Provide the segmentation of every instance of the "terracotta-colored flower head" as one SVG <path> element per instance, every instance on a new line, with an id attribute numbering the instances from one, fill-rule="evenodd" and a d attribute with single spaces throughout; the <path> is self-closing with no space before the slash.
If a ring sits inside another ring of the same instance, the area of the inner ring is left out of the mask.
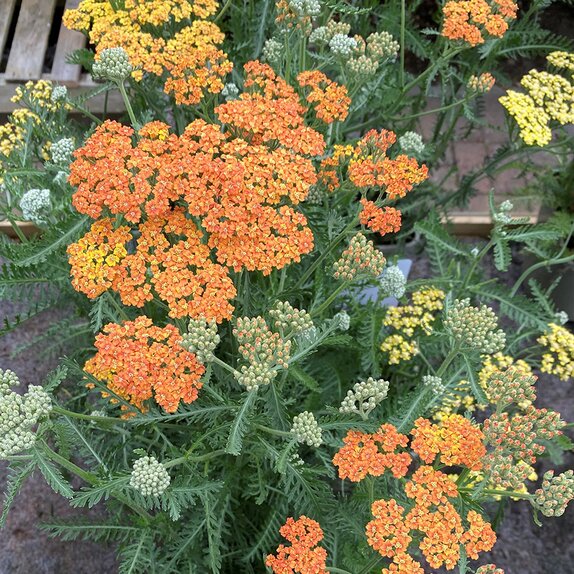
<path id="1" fill-rule="evenodd" d="M 317 522 L 305 516 L 302 516 L 296 520 L 290 517 L 280 529 L 280 534 L 290 542 L 290 547 L 280 543 L 277 549 L 276 555 L 269 554 L 266 559 L 266 565 L 273 570 L 274 574 L 327 574 L 326 562 L 327 554 L 324 548 L 316 546 L 323 538 L 323 531 Z"/>
<path id="2" fill-rule="evenodd" d="M 179 332 L 172 324 L 162 328 L 153 325 L 152 320 L 145 316 L 140 316 L 136 320 L 118 324 L 109 323 L 95 339 L 96 355 L 85 363 L 85 371 L 105 383 L 111 391 L 130 402 L 141 410 L 145 410 L 145 402 L 153 398 L 166 412 L 175 412 L 181 401 L 188 403 L 195 401 L 202 386 L 200 379 L 205 370 L 194 354 L 187 351 L 178 344 L 182 337 Z"/>

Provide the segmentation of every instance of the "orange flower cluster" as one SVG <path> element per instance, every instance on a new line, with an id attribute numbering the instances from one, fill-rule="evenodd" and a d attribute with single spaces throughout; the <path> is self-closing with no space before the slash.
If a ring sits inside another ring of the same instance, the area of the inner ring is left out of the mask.
<path id="1" fill-rule="evenodd" d="M 482 460 L 486 453 L 486 448 L 484 444 L 484 435 L 480 427 L 462 416 L 457 414 L 453 414 L 443 418 L 439 424 L 433 424 L 428 419 L 420 418 L 415 421 L 415 425 L 411 433 L 413 439 L 411 445 L 413 449 L 425 463 L 432 464 L 439 455 L 442 463 L 448 466 L 453 465 L 460 465 L 476 471 L 481 470 L 482 466 Z"/>
<path id="2" fill-rule="evenodd" d="M 373 202 L 363 198 L 360 202 L 363 208 L 359 215 L 360 223 L 383 236 L 389 233 L 398 232 L 401 226 L 401 211 L 392 207 L 386 207 L 380 208 Z"/>
<path id="3" fill-rule="evenodd" d="M 306 97 L 307 101 L 314 105 L 315 112 L 318 118 L 327 124 L 337 121 L 344 121 L 347 117 L 351 101 L 348 95 L 347 88 L 328 79 L 323 73 L 316 70 L 304 71 L 297 76 L 297 81 L 301 87 L 309 87 L 311 90 Z"/>
<path id="4" fill-rule="evenodd" d="M 496 537 L 490 525 L 475 511 L 469 511 L 466 517 L 468 528 L 464 526 L 463 520 L 450 500 L 458 496 L 456 484 L 445 475 L 429 466 L 421 466 L 412 476 L 405 486 L 405 494 L 414 502 L 414 506 L 407 512 L 392 499 L 388 501 L 380 500 L 373 503 L 372 508 L 374 519 L 367 524 L 366 533 L 369 544 L 382 555 L 393 560 L 387 572 L 423 573 L 422 567 L 407 554 L 409 545 L 417 531 L 423 535 L 418 546 L 431 567 L 438 568 L 444 565 L 449 570 L 456 566 L 460 558 L 460 546 L 464 544 L 467 554 L 475 560 L 480 552 L 490 550 L 496 541 Z"/>
<path id="5" fill-rule="evenodd" d="M 280 529 L 280 534 L 292 544 L 288 546 L 280 544 L 277 549 L 276 555 L 268 555 L 266 559 L 266 566 L 272 569 L 275 574 L 327 574 L 326 561 L 327 555 L 325 549 L 316 545 L 323 539 L 323 531 L 317 522 L 303 515 L 295 521 L 291 516 Z"/>
<path id="6" fill-rule="evenodd" d="M 293 87 L 275 73 L 271 67 L 254 60 L 245 65 L 244 93 L 238 98 L 216 107 L 215 112 L 221 122 L 235 129 L 241 137 L 253 144 L 272 143 L 277 142 L 297 153 L 309 155 L 321 155 L 326 147 L 322 134 L 305 125 L 304 116 L 308 108 L 303 105 Z"/>
<path id="7" fill-rule="evenodd" d="M 125 49 L 134 68 L 133 77 L 138 81 L 142 79 L 145 72 L 162 78 L 168 72 L 163 91 L 173 95 L 178 104 L 198 104 L 205 92 L 218 93 L 224 88 L 222 80 L 232 69 L 232 63 L 228 61 L 226 54 L 219 48 L 225 37 L 216 25 L 203 19 L 216 12 L 218 3 L 213 0 L 192 1 L 188 0 L 154 0 L 143 2 L 127 0 L 120 9 L 117 2 L 109 0 L 82 0 L 77 9 L 65 11 L 64 24 L 71 29 L 82 31 L 88 35 L 90 42 L 96 46 L 96 58 L 105 48 L 120 47 Z M 194 17 L 199 18 L 175 32 L 172 37 L 166 37 L 166 32 L 175 24 Z"/>
<path id="8" fill-rule="evenodd" d="M 162 328 L 154 326 L 148 317 L 140 316 L 134 321 L 130 321 L 123 324 L 107 324 L 96 338 L 95 345 L 97 352 L 95 356 L 86 362 L 85 371 L 106 384 L 111 391 L 133 404 L 141 410 L 145 410 L 144 402 L 153 397 L 168 412 L 176 412 L 180 402 L 189 403 L 195 401 L 202 386 L 200 379 L 205 370 L 203 365 L 197 361 L 196 356 L 179 346 L 181 335 L 173 324 Z"/>
<path id="9" fill-rule="evenodd" d="M 343 441 L 345 445 L 334 455 L 333 464 L 338 467 L 339 475 L 341 479 L 349 478 L 352 482 L 357 482 L 363 479 L 368 475 L 375 476 L 382 476 L 388 468 L 396 479 L 406 476 L 411 459 L 410 455 L 405 452 L 395 452 L 400 447 L 405 448 L 408 443 L 408 437 L 398 432 L 392 424 L 383 424 L 374 435 L 353 430 L 349 431 Z"/>
<path id="10" fill-rule="evenodd" d="M 452 40 L 462 40 L 473 46 L 484 43 L 486 37 L 502 37 L 508 29 L 509 22 L 517 18 L 518 4 L 513 0 L 449 0 L 444 6 L 443 10 L 444 18 L 442 36 Z"/>
<path id="11" fill-rule="evenodd" d="M 180 137 L 171 133 L 168 125 L 156 121 L 146 125 L 136 134 L 133 129 L 113 121 L 105 121 L 75 154 L 75 160 L 70 167 L 70 183 L 78 188 L 72 199 L 75 209 L 95 219 L 106 217 L 106 223 L 97 223 L 88 234 L 69 249 L 75 288 L 94 298 L 110 287 L 118 291 L 125 304 L 141 306 L 153 296 L 152 290 L 169 305 L 171 317 L 193 316 L 220 321 L 231 316 L 232 308 L 229 302 L 237 294 L 225 268 L 259 270 L 266 275 L 299 259 L 313 249 L 313 236 L 304 215 L 293 207 L 305 199 L 317 176 L 311 160 L 300 153 L 324 147 L 322 135 L 303 124 L 304 107 L 298 116 L 299 137 L 292 141 L 291 124 L 283 116 L 269 117 L 268 131 L 260 121 L 243 138 L 232 135 L 250 116 L 243 117 L 241 109 L 219 107 L 217 112 L 225 117 L 227 131 L 201 120 L 193 121 Z M 255 94 L 266 114 L 280 93 L 290 93 L 291 88 L 268 68 L 255 62 L 248 66 L 248 84 L 264 92 Z M 136 226 L 132 239 L 130 227 L 121 226 L 114 231 L 111 216 L 121 216 L 122 220 Z"/>
<path id="12" fill-rule="evenodd" d="M 393 159 L 387 153 L 392 145 L 396 142 L 396 136 L 394 132 L 386 130 L 377 131 L 371 130 L 354 146 L 335 146 L 335 153 L 321 162 L 319 178 L 329 191 L 336 189 L 341 183 L 338 171 L 347 169 L 349 179 L 357 188 L 379 188 L 386 193 L 388 199 L 402 198 L 417 185 L 426 180 L 428 176 L 428 169 L 425 164 L 419 165 L 416 159 L 402 154 Z"/>

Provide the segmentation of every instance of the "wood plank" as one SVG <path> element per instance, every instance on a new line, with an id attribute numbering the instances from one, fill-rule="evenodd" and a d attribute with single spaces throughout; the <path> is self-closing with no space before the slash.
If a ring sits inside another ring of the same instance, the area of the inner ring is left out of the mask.
<path id="1" fill-rule="evenodd" d="M 462 213 L 449 213 L 447 218 L 443 219 L 443 223 L 448 223 L 449 228 L 455 236 L 475 236 L 488 237 L 493 227 L 493 223 L 490 214 L 486 213 L 482 214 L 474 214 L 471 212 L 466 212 Z M 528 212 L 523 213 L 513 212 L 513 216 L 520 217 L 526 216 L 530 219 L 528 223 L 533 224 L 538 223 L 538 213 Z"/>
<path id="2" fill-rule="evenodd" d="M 86 44 L 86 37 L 80 32 L 71 30 L 67 28 L 61 23 L 51 74 L 52 81 L 70 86 L 77 86 L 80 80 L 81 70 L 81 66 L 67 63 L 67 57 L 75 50 L 83 48 Z M 65 6 L 65 10 L 77 8 L 79 4 L 80 0 L 67 0 Z"/>
<path id="3" fill-rule="evenodd" d="M 39 230 L 34 224 L 27 222 L 17 222 L 18 227 L 25 237 L 30 237 L 38 232 Z M 0 234 L 4 234 L 12 238 L 18 238 L 17 234 L 10 223 L 5 220 L 0 220 Z"/>
<path id="4" fill-rule="evenodd" d="M 0 114 L 6 114 L 10 113 L 15 109 L 22 106 L 12 102 L 11 99 L 14 94 L 16 89 L 19 84 L 5 81 L 3 74 L 0 74 Z M 124 104 L 120 93 L 116 90 L 112 90 L 108 95 L 108 101 L 107 108 L 108 114 L 122 114 L 125 110 Z M 97 84 L 94 83 L 87 74 L 83 74 L 77 86 L 69 88 L 68 92 L 71 98 L 75 98 L 89 90 L 94 88 Z M 100 94 L 86 101 L 86 106 L 92 113 L 99 114 L 103 114 L 105 107 L 105 94 Z M 44 74 L 40 79 L 51 79 L 49 74 Z"/>
<path id="5" fill-rule="evenodd" d="M 23 0 L 20 10 L 14 37 L 9 56 L 5 75 L 7 80 L 26 80 L 37 79 L 41 77 L 42 71 L 56 0 Z"/>
<path id="6" fill-rule="evenodd" d="M 12 18 L 16 0 L 2 0 L 0 3 L 0 56 L 2 55 L 5 47 Z"/>

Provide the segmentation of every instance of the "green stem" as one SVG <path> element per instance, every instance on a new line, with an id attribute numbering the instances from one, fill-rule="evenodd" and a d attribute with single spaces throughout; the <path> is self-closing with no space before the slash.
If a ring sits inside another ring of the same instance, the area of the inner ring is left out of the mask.
<path id="1" fill-rule="evenodd" d="M 556 259 L 553 259 L 537 263 L 526 269 L 518 279 L 512 289 L 510 294 L 513 298 L 516 294 L 521 285 L 528 276 L 534 271 L 543 267 L 549 267 L 554 265 L 558 265 L 572 261 L 574 261 L 574 254 L 568 256 Z"/>
<path id="2" fill-rule="evenodd" d="M 79 104 L 71 102 L 71 105 L 77 110 L 93 121 L 98 125 L 102 124 L 102 120 L 96 116 L 86 108 L 83 106 Z"/>
<path id="3" fill-rule="evenodd" d="M 388 120 L 393 121 L 399 121 L 412 119 L 445 111 L 461 105 L 470 100 L 471 98 L 467 97 L 460 100 L 455 101 L 450 104 L 437 108 L 435 108 L 414 114 L 403 116 L 395 116 L 387 118 Z"/>
<path id="4" fill-rule="evenodd" d="M 115 423 L 128 422 L 122 419 L 113 417 L 99 416 L 94 416 L 77 413 L 63 408 L 59 406 L 55 406 L 52 408 L 52 412 L 66 416 L 83 420 L 98 422 L 111 422 Z"/>
<path id="5" fill-rule="evenodd" d="M 468 284 L 472 277 L 472 275 L 477 266 L 482 259 L 490 249 L 494 243 L 494 242 L 491 238 L 488 242 L 475 258 L 472 265 L 469 269 L 461 286 L 461 291 L 464 291 L 468 285 Z"/>
<path id="6" fill-rule="evenodd" d="M 183 456 L 164 463 L 165 469 L 175 466 L 188 462 L 203 462 L 224 455 L 229 454 L 224 450 L 218 450 L 202 455 L 194 457 L 190 457 L 187 453 Z"/>
<path id="7" fill-rule="evenodd" d="M 290 432 L 283 431 L 264 426 L 256 423 L 254 423 L 253 426 L 258 429 L 268 433 L 292 439 L 294 435 Z"/>
<path id="8" fill-rule="evenodd" d="M 406 17 L 406 0 L 401 0 L 401 18 L 400 27 L 401 25 L 400 34 L 400 65 L 399 80 L 401 88 L 404 88 L 405 78 L 405 39 Z"/>
<path id="9" fill-rule="evenodd" d="M 524 493 L 504 490 L 489 489 L 485 489 L 481 491 L 484 494 L 492 496 L 504 496 L 513 498 L 517 498 L 527 500 L 532 500 L 532 495 L 528 493 Z M 472 487 L 458 487 L 459 492 L 473 492 L 475 489 Z"/>
<path id="10" fill-rule="evenodd" d="M 330 305 L 343 290 L 350 285 L 351 281 L 345 281 L 317 308 L 311 310 L 311 316 L 314 317 L 319 316 L 323 311 L 327 309 Z"/>
<path id="11" fill-rule="evenodd" d="M 232 4 L 233 0 L 227 0 L 223 7 L 221 9 L 218 13 L 214 20 L 215 23 L 219 22 L 222 17 Z"/>
<path id="12" fill-rule="evenodd" d="M 137 122 L 135 115 L 127 94 L 123 81 L 117 83 L 120 92 L 124 101 L 132 125 L 136 130 L 139 125 L 139 122 Z"/>
<path id="13" fill-rule="evenodd" d="M 92 485 L 96 484 L 99 481 L 95 475 L 84 470 L 72 462 L 61 456 L 61 455 L 54 451 L 44 442 L 44 451 L 51 460 L 57 463 L 86 482 Z"/>
<path id="14" fill-rule="evenodd" d="M 10 214 L 6 213 L 5 215 L 14 231 L 22 243 L 27 243 L 28 241 L 26 237 L 15 221 Z"/>
<path id="15" fill-rule="evenodd" d="M 349 231 L 357 225 L 358 221 L 358 217 L 355 217 L 341 232 L 330 244 L 328 248 L 321 254 L 297 282 L 294 289 L 297 289 L 304 286 L 306 282 L 313 274 L 316 270 L 330 254 L 341 241 L 345 238 Z"/>
<path id="16" fill-rule="evenodd" d="M 212 361 L 213 363 L 217 364 L 226 370 L 234 375 L 235 375 L 236 371 L 235 369 L 214 355 Z"/>
<path id="17" fill-rule="evenodd" d="M 438 370 L 435 376 L 441 377 L 445 373 L 447 369 L 458 354 L 459 352 L 459 348 L 455 346 L 449 353 Z"/>

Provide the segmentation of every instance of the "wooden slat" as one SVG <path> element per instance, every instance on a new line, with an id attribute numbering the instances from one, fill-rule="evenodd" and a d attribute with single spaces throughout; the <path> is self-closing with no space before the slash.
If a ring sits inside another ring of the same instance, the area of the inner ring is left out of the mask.
<path id="1" fill-rule="evenodd" d="M 0 0 L 0 56 L 2 55 L 5 47 L 11 22 L 15 4 L 17 0 Z"/>
<path id="2" fill-rule="evenodd" d="M 86 43 L 86 38 L 82 33 L 68 29 L 62 23 L 60 29 L 51 74 L 52 81 L 70 86 L 75 86 L 80 82 L 81 66 L 69 64 L 66 60 L 69 54 L 75 50 L 83 48 Z M 81 0 L 66 0 L 65 10 L 76 8 Z"/>
<path id="3" fill-rule="evenodd" d="M 4 81 L 3 74 L 0 74 L 0 114 L 8 114 L 22 105 L 13 103 L 11 99 L 14 94 L 18 84 Z M 121 95 L 117 90 L 112 90 L 108 95 L 107 110 L 109 114 L 118 114 L 123 113 L 125 109 Z M 96 85 L 87 74 L 80 76 L 79 84 L 75 87 L 71 87 L 68 92 L 71 98 L 77 97 L 86 91 L 94 88 Z M 85 104 L 88 109 L 93 113 L 100 114 L 104 112 L 105 102 L 105 94 L 100 94 L 88 100 Z M 50 74 L 44 74 L 40 79 L 50 79 Z"/>
<path id="4" fill-rule="evenodd" d="M 24 236 L 29 237 L 37 233 L 39 230 L 34 224 L 27 222 L 17 222 L 17 226 Z M 9 221 L 0 220 L 0 233 L 8 236 L 12 238 L 17 238 L 18 236 Z"/>
<path id="5" fill-rule="evenodd" d="M 14 37 L 11 48 L 5 75 L 7 80 L 22 80 L 39 79 L 42 73 L 42 69 L 50 31 L 56 0 L 23 0 L 20 10 Z"/>
<path id="6" fill-rule="evenodd" d="M 447 219 L 442 220 L 446 223 L 448 222 L 450 230 L 457 236 L 477 236 L 488 237 L 493 227 L 493 223 L 490 214 L 473 214 L 471 211 L 466 213 L 450 213 Z M 529 212 L 527 213 L 513 212 L 512 215 L 518 217 L 528 216 L 530 224 L 534 224 L 538 222 L 538 213 Z"/>

